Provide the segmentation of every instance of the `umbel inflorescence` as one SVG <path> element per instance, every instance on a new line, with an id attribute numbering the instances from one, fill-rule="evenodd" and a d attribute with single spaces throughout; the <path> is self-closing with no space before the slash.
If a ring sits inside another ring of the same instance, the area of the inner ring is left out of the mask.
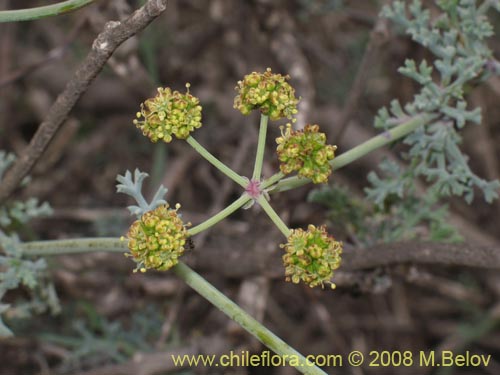
<path id="1" fill-rule="evenodd" d="M 336 146 L 326 144 L 326 134 L 319 132 L 319 125 L 306 125 L 303 130 L 293 131 L 290 124 L 287 124 L 286 129 L 282 133 L 281 137 L 275 139 L 278 145 L 277 149 L 277 153 L 280 164 L 280 169 L 285 175 L 296 171 L 299 176 L 311 179 L 313 183 L 326 183 L 332 171 L 331 166 L 329 162 L 334 159 Z"/>
<path id="2" fill-rule="evenodd" d="M 334 289 L 334 285 L 330 280 L 333 275 L 333 271 L 339 267 L 341 261 L 342 247 L 342 243 L 335 240 L 332 236 L 328 235 L 324 226 L 316 227 L 310 224 L 306 230 L 300 229 L 291 230 L 287 243 L 281 246 L 287 252 L 283 256 L 286 280 L 295 283 L 303 282 L 312 287 L 329 283 Z"/>
<path id="3" fill-rule="evenodd" d="M 187 92 L 183 94 L 178 91 L 173 91 L 169 88 L 157 88 L 157 95 L 153 98 L 147 99 L 141 106 L 141 111 L 137 113 L 137 119 L 134 120 L 134 124 L 142 130 L 143 134 L 149 138 L 154 142 L 161 140 L 168 143 L 172 140 L 172 136 L 182 139 L 186 139 L 194 129 L 201 128 L 201 114 L 202 108 L 199 104 L 199 99 L 189 93 L 190 84 L 186 84 Z"/>
<path id="4" fill-rule="evenodd" d="M 160 206 L 153 210 L 146 212 L 137 220 L 130 227 L 127 235 L 130 254 L 137 264 L 137 268 L 143 272 L 147 269 L 167 270 L 178 263 L 178 259 L 184 252 L 188 234 L 186 226 L 180 218 L 177 212 L 180 206 L 178 204 L 175 209 L 171 209 L 168 204 Z"/>
<path id="5" fill-rule="evenodd" d="M 263 73 L 252 72 L 251 74 L 245 76 L 243 80 L 238 82 L 236 89 L 239 92 L 234 101 L 234 108 L 239 110 L 242 114 L 247 115 L 254 109 L 258 109 L 272 120 L 277 120 L 283 118 L 293 119 L 293 116 L 297 114 L 297 105 L 299 100 L 295 96 L 295 91 L 291 85 L 287 82 L 290 78 L 289 76 L 283 76 L 280 74 L 273 74 L 270 68 L 266 68 L 268 69 Z"/>
<path id="6" fill-rule="evenodd" d="M 188 92 L 183 94 L 168 88 L 159 88 L 156 96 L 147 100 L 143 103 L 134 123 L 148 137 L 154 142 L 161 140 L 168 143 L 174 136 L 185 140 L 225 174 L 237 182 L 248 180 L 249 184 L 245 189 L 244 197 L 260 202 L 273 221 L 287 237 L 287 243 L 281 246 L 285 251 L 283 258 L 286 280 L 295 283 L 303 282 L 311 287 L 322 286 L 330 283 L 334 270 L 339 267 L 343 244 L 327 234 L 325 227 L 308 226 L 307 230 L 299 229 L 289 230 L 272 208 L 261 196 L 266 197 L 267 191 L 259 187 L 266 185 L 266 180 L 260 181 L 260 167 L 262 163 L 263 152 L 257 154 L 253 179 L 246 179 L 238 175 L 223 164 L 199 145 L 191 135 L 192 131 L 202 126 L 199 100 Z M 130 228 L 128 235 L 130 254 L 137 263 L 137 269 L 144 271 L 148 269 L 167 270 L 176 265 L 180 256 L 184 253 L 189 232 L 177 213 L 177 209 L 170 209 L 168 205 L 163 204 L 153 210 L 147 210 Z M 332 171 L 331 162 L 335 155 L 336 146 L 327 144 L 325 134 L 319 131 L 319 125 L 306 125 L 303 130 L 293 130 L 291 124 L 287 124 L 277 139 L 277 154 L 280 164 L 281 176 L 295 172 L 301 177 L 310 179 L 314 183 L 326 183 Z M 238 92 L 233 106 L 245 115 L 254 110 L 260 110 L 262 117 L 258 149 L 264 149 L 267 126 L 267 118 L 274 120 L 285 118 L 292 120 L 297 113 L 298 100 L 295 96 L 295 91 L 288 81 L 291 77 L 273 73 L 269 67 L 264 73 L 254 72 L 245 76 L 236 88 Z M 216 220 L 212 218 L 197 227 L 191 229 L 190 233 L 198 233 L 228 215 L 220 215 L 221 219 Z"/>

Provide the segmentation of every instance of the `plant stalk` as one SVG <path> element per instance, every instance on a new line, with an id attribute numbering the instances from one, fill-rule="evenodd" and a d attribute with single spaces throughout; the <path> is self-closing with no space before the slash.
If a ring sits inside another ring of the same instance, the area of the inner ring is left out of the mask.
<path id="1" fill-rule="evenodd" d="M 23 243 L 22 246 L 24 253 L 29 256 L 48 256 L 64 254 L 72 254 L 96 252 L 102 251 L 109 252 L 118 252 L 122 253 L 128 251 L 127 242 L 118 238 L 84 238 L 82 239 L 47 240 L 43 241 L 35 241 Z"/>
<path id="2" fill-rule="evenodd" d="M 291 232 L 287 225 L 286 225 L 276 212 L 269 203 L 264 196 L 262 196 L 262 195 L 258 197 L 257 201 L 269 217 L 278 228 L 283 234 L 286 238 L 288 238 Z"/>
<path id="3" fill-rule="evenodd" d="M 256 338 L 267 347 L 283 358 L 300 362 L 296 369 L 302 373 L 308 375 L 326 375 L 326 373 L 319 368 L 315 366 L 297 351 L 251 316 L 202 277 L 183 263 L 181 262 L 172 269 L 174 273 L 206 299 L 219 309 L 231 319 L 237 323 Z"/>
<path id="4" fill-rule="evenodd" d="M 247 179 L 241 176 L 235 172 L 230 168 L 221 162 L 200 144 L 190 135 L 186 140 L 188 144 L 192 146 L 197 152 L 218 169 L 228 177 L 241 186 L 245 188 L 248 183 Z"/>
<path id="5" fill-rule="evenodd" d="M 252 199 L 245 193 L 230 205 L 215 215 L 211 217 L 205 221 L 194 227 L 188 230 L 189 235 L 192 236 L 201 232 L 207 229 L 221 221 L 251 200 Z"/>
<path id="6" fill-rule="evenodd" d="M 268 116 L 261 114 L 259 132 L 258 142 L 255 162 L 253 174 L 252 179 L 256 181 L 260 181 L 263 163 L 264 154 L 265 150 L 266 138 L 267 134 Z"/>
<path id="7" fill-rule="evenodd" d="M 0 11 L 0 23 L 5 22 L 11 22 L 35 20 L 37 19 L 64 14 L 78 9 L 90 4 L 96 0 L 69 0 L 54 4 L 38 7 L 24 9 Z"/>

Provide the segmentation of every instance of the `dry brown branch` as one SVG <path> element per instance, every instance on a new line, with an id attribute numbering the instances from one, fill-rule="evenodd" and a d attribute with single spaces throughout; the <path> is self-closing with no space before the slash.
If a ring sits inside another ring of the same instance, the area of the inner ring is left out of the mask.
<path id="1" fill-rule="evenodd" d="M 344 256 L 344 265 L 346 269 L 353 270 L 404 263 L 427 264 L 433 265 L 474 267 L 492 269 L 500 269 L 500 248 L 487 246 L 477 246 L 473 244 L 448 244 L 432 243 L 404 242 L 402 243 L 395 243 L 378 245 L 367 249 L 346 249 Z"/>
<path id="2" fill-rule="evenodd" d="M 473 267 L 494 270 L 500 270 L 500 248 L 495 246 L 479 246 L 472 244 L 453 244 L 405 242 L 378 245 L 368 248 L 355 248 L 346 246 L 343 256 L 343 260 L 340 270 L 345 271 L 354 271 L 401 264 L 421 264 L 441 266 Z M 198 270 L 213 271 L 228 277 L 245 277 L 262 274 L 274 278 L 283 278 L 283 267 L 281 263 L 281 258 L 277 253 L 255 247 L 255 251 L 248 251 L 248 247 L 253 248 L 251 244 L 241 247 L 241 239 L 232 246 L 226 238 L 226 246 L 213 246 L 207 243 L 205 251 L 196 253 L 196 266 Z M 225 259 L 222 268 L 219 259 Z"/>
<path id="3" fill-rule="evenodd" d="M 58 97 L 50 109 L 45 120 L 39 127 L 26 150 L 6 175 L 0 187 L 0 202 L 4 201 L 11 194 L 21 181 L 31 170 L 45 150 L 57 131 L 61 126 L 76 103 L 102 69 L 115 50 L 125 41 L 142 30 L 148 25 L 166 9 L 167 0 L 149 0 L 145 5 L 136 11 L 129 17 L 123 21 L 111 21 L 107 23 L 103 31 L 97 36 L 90 51 L 64 90 Z"/>

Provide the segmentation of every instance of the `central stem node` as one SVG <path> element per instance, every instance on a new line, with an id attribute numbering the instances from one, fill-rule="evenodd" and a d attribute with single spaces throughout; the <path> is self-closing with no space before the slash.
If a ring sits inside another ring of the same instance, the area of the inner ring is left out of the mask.
<path id="1" fill-rule="evenodd" d="M 262 193 L 260 180 L 252 179 L 251 179 L 245 189 L 245 191 L 253 200 L 257 200 L 261 195 Z"/>

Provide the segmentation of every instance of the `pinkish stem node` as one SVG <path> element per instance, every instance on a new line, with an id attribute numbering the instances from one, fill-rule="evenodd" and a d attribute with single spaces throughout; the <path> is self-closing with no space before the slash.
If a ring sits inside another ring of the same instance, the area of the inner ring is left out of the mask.
<path id="1" fill-rule="evenodd" d="M 261 182 L 258 180 L 252 180 L 254 179 L 250 180 L 246 188 L 245 187 L 245 192 L 253 199 L 255 200 L 259 198 L 259 197 L 262 193 L 261 186 L 260 188 Z"/>

